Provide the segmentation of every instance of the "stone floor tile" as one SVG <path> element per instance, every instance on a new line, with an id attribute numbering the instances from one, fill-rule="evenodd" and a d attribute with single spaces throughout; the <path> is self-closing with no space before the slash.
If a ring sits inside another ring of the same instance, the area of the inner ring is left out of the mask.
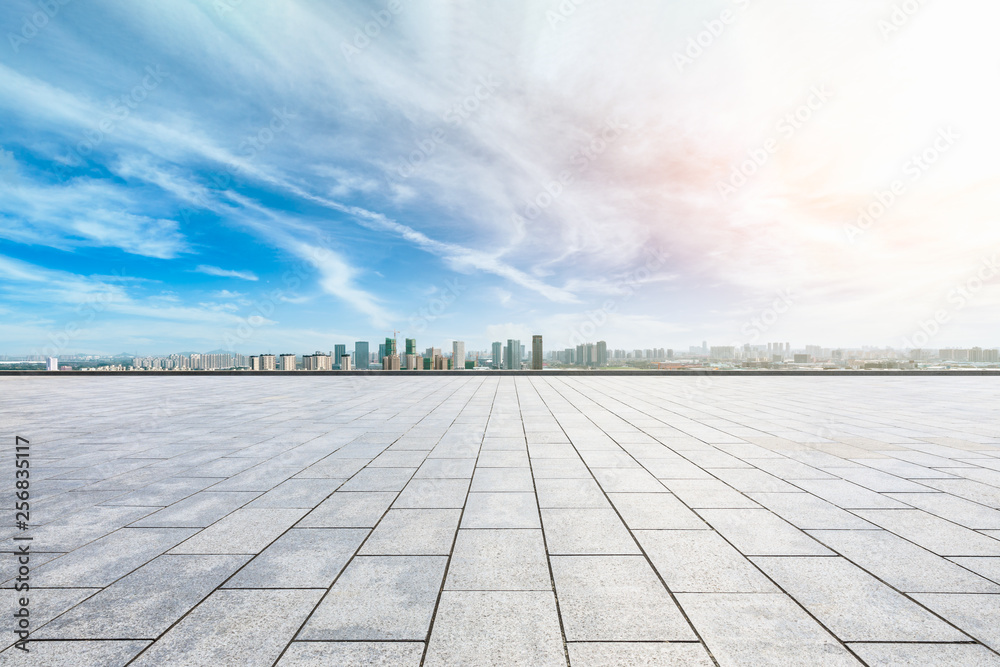
<path id="1" fill-rule="evenodd" d="M 322 591 L 310 590 L 220 590 L 213 593 L 132 663 L 135 667 L 153 667 L 169 664 L 214 667 L 219 665 L 270 666 L 275 662 L 322 595 Z"/>
<path id="2" fill-rule="evenodd" d="M 297 638 L 301 640 L 368 640 L 425 641 L 444 574 L 447 557 L 441 556 L 387 557 L 383 556 L 359 556 L 353 560 L 312 615 Z"/>
<path id="3" fill-rule="evenodd" d="M 503 665 L 531 667 L 566 666 L 566 661 L 554 596 L 551 591 L 446 591 L 442 594 L 424 664 L 428 667 L 450 665 Z"/>
<path id="4" fill-rule="evenodd" d="M 552 556 L 552 569 L 567 641 L 676 641 L 695 640 L 696 636 L 646 560 L 640 556 Z"/>
<path id="5" fill-rule="evenodd" d="M 541 530 L 515 529 L 478 529 L 474 530 L 462 529 L 458 533 L 445 585 L 445 590 L 513 591 L 520 590 L 551 590 L 550 574 Z"/>

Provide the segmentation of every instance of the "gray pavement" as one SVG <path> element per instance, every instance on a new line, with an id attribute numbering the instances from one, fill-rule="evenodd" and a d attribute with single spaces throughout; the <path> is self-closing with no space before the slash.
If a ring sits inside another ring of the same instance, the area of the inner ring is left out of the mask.
<path id="1" fill-rule="evenodd" d="M 0 379 L 0 413 L 6 462 L 1 465 L 0 581 L 5 590 L 0 664 L 21 665 L 871 665 L 1000 665 L 1000 394 L 993 378 L 891 377 L 628 377 L 504 376 L 470 373 L 466 376 L 362 377 L 17 377 Z M 31 528 L 14 528 L 14 435 L 30 440 Z M 15 650 L 12 617 L 22 595 L 30 597 L 31 653 Z M 30 593 L 14 592 L 16 537 L 31 536 Z"/>

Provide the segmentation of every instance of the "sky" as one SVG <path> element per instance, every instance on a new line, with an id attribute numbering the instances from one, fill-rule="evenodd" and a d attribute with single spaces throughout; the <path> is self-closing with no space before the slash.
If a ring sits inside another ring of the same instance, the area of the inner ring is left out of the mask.
<path id="1" fill-rule="evenodd" d="M 985 0 L 651 0 L 359 1 L 164 0 L 140 3 L 69 0 L 6 0 L 0 14 L 0 354 L 163 353 L 225 349 L 249 354 L 328 351 L 337 343 L 411 336 L 421 349 L 463 339 L 467 350 L 487 349 L 492 341 L 543 334 L 547 350 L 604 339 L 612 349 L 781 342 L 835 346 L 999 346 L 1000 266 L 1000 104 L 999 4 Z"/>

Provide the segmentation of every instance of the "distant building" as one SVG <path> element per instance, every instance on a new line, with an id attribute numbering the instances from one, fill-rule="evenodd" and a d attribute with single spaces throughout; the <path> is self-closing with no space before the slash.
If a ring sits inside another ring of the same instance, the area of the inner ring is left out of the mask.
<path id="1" fill-rule="evenodd" d="M 608 360 L 607 343 L 604 341 L 597 341 L 595 348 L 595 362 L 598 367 L 603 367 L 608 365 Z"/>
<path id="2" fill-rule="evenodd" d="M 453 348 L 452 353 L 453 365 L 454 369 L 465 370 L 465 359 L 466 355 L 465 350 L 465 343 L 462 341 L 453 341 Z"/>
<path id="3" fill-rule="evenodd" d="M 521 368 L 521 345 L 519 340 L 515 339 L 508 339 L 506 347 L 504 351 L 503 367 L 508 370 L 516 370 Z"/>
<path id="4" fill-rule="evenodd" d="M 355 342 L 354 364 L 357 369 L 362 370 L 368 370 L 370 363 L 369 343 L 364 341 Z"/>
<path id="5" fill-rule="evenodd" d="M 811 358 L 809 354 L 795 354 L 793 357 L 794 363 L 799 364 L 810 363 Z"/>
<path id="6" fill-rule="evenodd" d="M 281 354 L 280 357 L 280 369 L 283 371 L 292 371 L 296 370 L 296 354 Z"/>
<path id="7" fill-rule="evenodd" d="M 332 370 L 332 361 L 330 356 L 317 351 L 314 355 L 303 355 L 303 366 L 304 370 L 319 371 L 328 371 Z"/>
<path id="8" fill-rule="evenodd" d="M 407 370 L 423 370 L 423 359 L 420 355 L 414 354 L 406 354 L 406 366 Z"/>
<path id="9" fill-rule="evenodd" d="M 259 356 L 251 356 L 249 360 L 250 362 L 250 371 L 261 371 L 261 364 Z"/>
<path id="10" fill-rule="evenodd" d="M 387 370 L 396 371 L 400 370 L 400 357 L 396 354 L 388 354 L 382 358 L 382 369 Z"/>
<path id="11" fill-rule="evenodd" d="M 341 359 L 347 354 L 346 349 L 346 345 L 342 344 L 335 344 L 332 357 L 333 367 L 334 370 L 341 370 Z"/>
<path id="12" fill-rule="evenodd" d="M 416 344 L 416 340 L 411 338 L 405 338 L 405 355 L 417 355 Z"/>
<path id="13" fill-rule="evenodd" d="M 341 355 L 339 369 L 342 371 L 348 371 L 352 370 L 351 356 L 345 353 Z"/>
<path id="14" fill-rule="evenodd" d="M 46 371 L 59 371 L 58 358 L 56 357 L 48 357 L 46 361 Z"/>
<path id="15" fill-rule="evenodd" d="M 735 347 L 731 346 L 712 346 L 710 349 L 710 358 L 718 360 L 731 360 L 735 359 L 736 352 L 735 351 Z"/>
<path id="16" fill-rule="evenodd" d="M 267 371 L 272 371 L 276 370 L 276 357 L 272 354 L 264 354 L 259 356 L 260 362 L 260 370 Z"/>
<path id="17" fill-rule="evenodd" d="M 540 335 L 532 335 L 532 357 L 531 366 L 532 370 L 543 370 L 543 337 Z"/>
<path id="18" fill-rule="evenodd" d="M 503 346 L 501 342 L 492 342 L 492 367 L 495 369 L 501 369 L 503 362 L 503 352 L 502 350 Z"/>

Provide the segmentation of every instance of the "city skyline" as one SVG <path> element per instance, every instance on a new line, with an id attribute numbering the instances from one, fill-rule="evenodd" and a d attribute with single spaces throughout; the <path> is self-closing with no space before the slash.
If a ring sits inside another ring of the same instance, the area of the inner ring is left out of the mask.
<path id="1" fill-rule="evenodd" d="M 12 0 L 0 8 L 5 37 L 0 69 L 0 315 L 0 348 L 25 355 L 65 338 L 58 351 L 154 353 L 166 349 L 309 349 L 322 340 L 377 339 L 395 328 L 440 341 L 451 336 L 477 346 L 543 331 L 555 347 L 598 336 L 634 348 L 646 341 L 808 339 L 823 345 L 900 345 L 933 325 L 928 346 L 958 346 L 991 338 L 1000 296 L 994 197 L 1000 132 L 993 120 L 993 93 L 970 63 L 995 61 L 991 31 L 1000 7 L 981 1 L 924 4 L 898 17 L 891 3 L 635 2 L 626 12 L 612 2 L 506 3 L 503 8 L 385 5 L 179 1 L 165 7 L 56 3 L 48 11 L 29 0 Z"/>

